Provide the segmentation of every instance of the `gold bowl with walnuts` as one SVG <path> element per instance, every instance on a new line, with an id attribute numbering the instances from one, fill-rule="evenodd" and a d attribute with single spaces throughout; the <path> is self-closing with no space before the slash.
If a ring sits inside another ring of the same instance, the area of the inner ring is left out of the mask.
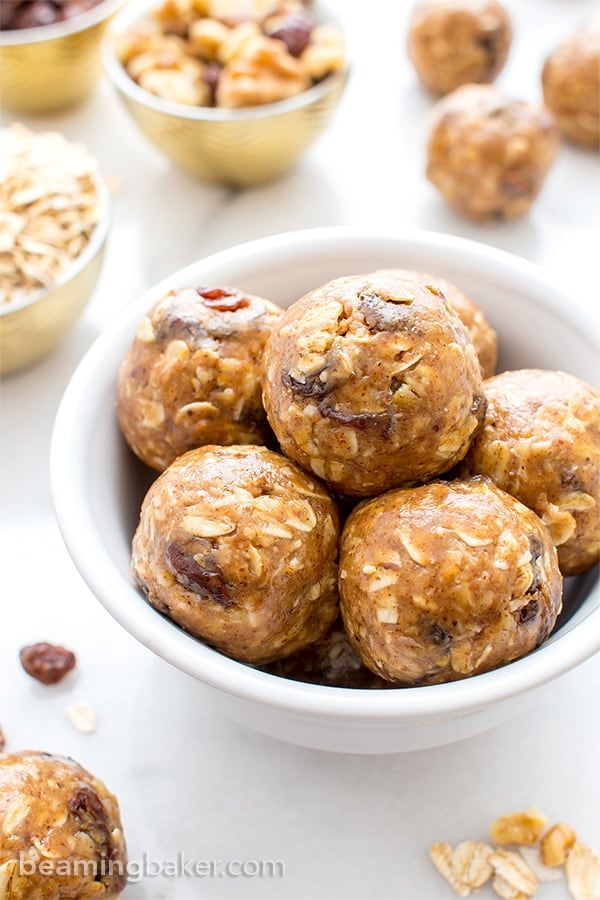
<path id="1" fill-rule="evenodd" d="M 0 374 L 5 375 L 30 365 L 50 352 L 73 324 L 93 291 L 101 268 L 105 244 L 110 222 L 110 202 L 107 188 L 98 173 L 93 159 L 80 145 L 72 144 L 56 133 L 32 133 L 18 125 L 0 132 L 0 157 L 4 176 L 0 184 Z"/>
<path id="2" fill-rule="evenodd" d="M 67 21 L 42 26 L 0 31 L 0 69 L 2 80 L 2 105 L 12 111 L 29 114 L 45 114 L 73 106 L 83 101 L 91 91 L 101 71 L 100 44 L 108 20 L 126 0 L 101 0 L 97 5 Z"/>
<path id="3" fill-rule="evenodd" d="M 144 134 L 177 165 L 206 181 L 248 186 L 276 178 L 290 168 L 327 125 L 342 95 L 347 78 L 347 64 L 342 35 L 327 14 L 298 0 L 160 0 L 144 1 L 127 7 L 115 20 L 102 46 L 105 70 L 129 112 Z"/>

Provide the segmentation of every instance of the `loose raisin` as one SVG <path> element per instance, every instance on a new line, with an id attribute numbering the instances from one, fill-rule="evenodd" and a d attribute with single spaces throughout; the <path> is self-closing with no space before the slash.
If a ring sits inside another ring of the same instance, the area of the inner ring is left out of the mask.
<path id="1" fill-rule="evenodd" d="M 76 658 L 74 653 L 62 647 L 45 642 L 40 642 L 22 648 L 20 652 L 20 661 L 27 674 L 46 685 L 52 685 L 61 681 L 76 665 Z"/>

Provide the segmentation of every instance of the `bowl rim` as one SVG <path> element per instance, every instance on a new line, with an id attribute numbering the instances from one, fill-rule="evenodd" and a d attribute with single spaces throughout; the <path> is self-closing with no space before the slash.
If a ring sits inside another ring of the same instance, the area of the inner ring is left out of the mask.
<path id="1" fill-rule="evenodd" d="M 274 102 L 257 106 L 234 109 L 185 105 L 166 100 L 140 87 L 129 75 L 117 56 L 114 45 L 115 36 L 137 21 L 143 21 L 156 0 L 132 0 L 113 21 L 102 41 L 101 52 L 105 73 L 114 86 L 131 100 L 156 111 L 174 117 L 195 121 L 236 123 L 251 120 L 258 120 L 286 114 L 313 104 L 347 80 L 350 70 L 347 59 L 344 67 L 338 71 L 330 74 L 313 86 L 292 97 Z M 321 8 L 327 11 L 328 20 L 339 26 L 335 16 L 330 14 L 328 9 L 321 4 Z"/>
<path id="2" fill-rule="evenodd" d="M 98 220 L 87 244 L 83 251 L 72 262 L 57 280 L 47 286 L 23 297 L 17 302 L 0 305 L 0 319 L 21 311 L 48 297 L 68 284 L 84 270 L 98 253 L 106 241 L 112 218 L 111 200 L 108 188 L 100 172 L 96 170 L 91 177 L 96 188 L 99 200 L 99 215 Z"/>
<path id="3" fill-rule="evenodd" d="M 98 5 L 63 22 L 23 29 L 0 30 L 0 48 L 35 44 L 72 35 L 82 31 L 107 19 L 127 3 L 127 0 L 102 0 Z"/>
<path id="4" fill-rule="evenodd" d="M 129 633 L 168 662 L 214 688 L 244 700 L 295 713 L 339 720 L 375 720 L 392 725 L 401 720 L 444 718 L 456 714 L 472 715 L 493 703 L 504 701 L 537 687 L 566 672 L 600 651 L 600 605 L 587 613 L 581 621 L 526 656 L 493 671 L 451 683 L 375 691 L 308 684 L 265 673 L 217 652 L 181 629 L 150 607 L 131 582 L 127 583 L 106 549 L 96 538 L 97 530 L 93 519 L 81 502 L 86 482 L 80 461 L 90 435 L 83 430 L 84 437 L 74 441 L 84 419 L 90 391 L 117 377 L 105 366 L 115 340 L 134 327 L 139 315 L 176 284 L 193 283 L 202 267 L 244 262 L 257 256 L 280 258 L 278 252 L 293 248 L 308 251 L 339 246 L 350 241 L 380 249 L 382 242 L 403 250 L 425 245 L 443 255 L 461 255 L 490 277 L 507 275 L 522 280 L 537 301 L 589 341 L 599 332 L 596 316 L 572 302 L 567 293 L 550 280 L 535 264 L 495 247 L 455 236 L 426 231 L 376 232 L 350 227 L 330 227 L 289 232 L 240 244 L 204 258 L 176 272 L 145 293 L 119 315 L 91 346 L 73 375 L 60 404 L 53 431 L 50 456 L 51 487 L 58 524 L 71 557 L 96 598 Z M 591 590 L 600 592 L 600 581 Z"/>

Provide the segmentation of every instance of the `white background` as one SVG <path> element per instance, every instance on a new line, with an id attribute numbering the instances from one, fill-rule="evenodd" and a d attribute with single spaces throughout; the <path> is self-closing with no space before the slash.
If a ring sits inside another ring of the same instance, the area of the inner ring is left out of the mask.
<path id="1" fill-rule="evenodd" d="M 50 430 L 59 398 L 74 366 L 103 325 L 147 287 L 199 257 L 243 240 L 291 229 L 332 224 L 352 224 L 399 230 L 416 227 L 448 231 L 491 243 L 540 263 L 580 302 L 592 304 L 597 293 L 600 226 L 593 208 L 598 205 L 598 170 L 593 153 L 563 147 L 541 198 L 527 219 L 487 228 L 466 223 L 449 211 L 423 177 L 426 118 L 432 102 L 417 86 L 405 53 L 407 0 L 338 1 L 337 12 L 347 31 L 353 64 L 351 83 L 334 125 L 293 173 L 273 185 L 244 192 L 201 184 L 172 168 L 138 133 L 107 84 L 102 83 L 89 103 L 75 113 L 37 121 L 86 142 L 116 186 L 113 224 L 105 268 L 97 291 L 82 320 L 56 354 L 36 368 L 6 381 L 2 389 L 3 456 L 1 466 L 2 615 L 0 621 L 0 721 L 12 749 L 29 747 L 70 754 L 101 776 L 120 799 L 131 858 L 173 859 L 180 850 L 193 859 L 268 859 L 285 861 L 285 879 L 150 879 L 126 890 L 127 899 L 196 898 L 287 900 L 425 900 L 455 896 L 427 862 L 427 846 L 436 839 L 485 838 L 488 823 L 500 814 L 537 803 L 551 817 L 572 823 L 586 842 L 600 845 L 600 714 L 600 657 L 551 685 L 534 710 L 505 727 L 454 746 L 396 757 L 335 756 L 280 744 L 240 728 L 205 708 L 202 687 L 136 644 L 97 604 L 72 566 L 53 519 L 47 469 Z M 592 0 L 511 0 L 516 35 L 509 64 L 498 81 L 515 94 L 537 100 L 542 60 L 555 43 L 599 8 Z M 80 666 L 61 686 L 44 689 L 21 671 L 16 654 L 23 643 L 52 639 L 76 650 Z M 64 705 L 82 699 L 96 708 L 99 728 L 91 737 L 78 734 L 64 718 Z M 548 900 L 566 896 L 564 884 L 540 889 Z"/>

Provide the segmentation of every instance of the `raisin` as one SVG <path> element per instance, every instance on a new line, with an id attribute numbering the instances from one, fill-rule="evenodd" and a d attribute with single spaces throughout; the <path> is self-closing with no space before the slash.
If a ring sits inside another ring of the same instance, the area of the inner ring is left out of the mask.
<path id="1" fill-rule="evenodd" d="M 385 437 L 389 436 L 392 426 L 392 420 L 388 411 L 378 412 L 350 413 L 329 406 L 322 402 L 319 405 L 319 411 L 324 417 L 344 425 L 348 425 L 358 430 L 364 430 L 370 427 L 374 427 Z"/>
<path id="2" fill-rule="evenodd" d="M 222 70 L 222 66 L 215 62 L 211 62 L 205 65 L 204 80 L 210 90 L 213 103 L 215 102 L 216 91 Z"/>
<path id="3" fill-rule="evenodd" d="M 535 618 L 539 610 L 539 599 L 533 599 L 519 610 L 517 615 L 518 623 L 523 624 L 529 622 Z"/>
<path id="4" fill-rule="evenodd" d="M 315 24 L 313 15 L 307 9 L 300 9 L 280 18 L 274 28 L 265 30 L 269 37 L 278 39 L 284 42 L 290 55 L 298 58 L 309 44 L 312 32 Z"/>
<path id="5" fill-rule="evenodd" d="M 435 643 L 441 645 L 448 644 L 451 638 L 448 632 L 437 623 L 432 623 L 429 632 L 431 640 Z"/>
<path id="6" fill-rule="evenodd" d="M 470 413 L 475 416 L 479 422 L 482 422 L 485 416 L 487 409 L 487 400 L 484 395 L 475 395 L 472 402 Z"/>
<path id="7" fill-rule="evenodd" d="M 62 647 L 45 642 L 40 642 L 23 648 L 20 652 L 20 661 L 25 671 L 32 677 L 46 685 L 52 685 L 61 681 L 76 665 L 76 658 L 74 653 Z"/>
<path id="8" fill-rule="evenodd" d="M 330 389 L 327 383 L 320 379 L 321 372 L 308 376 L 301 380 L 293 376 L 289 373 L 285 373 L 282 377 L 282 381 L 284 385 L 298 395 L 305 397 L 324 396 Z"/>
<path id="9" fill-rule="evenodd" d="M 6 746 L 6 739 L 1 727 L 0 728 L 0 752 L 1 754 L 4 750 Z"/>
<path id="10" fill-rule="evenodd" d="M 232 606 L 233 602 L 229 596 L 223 572 L 214 559 L 208 558 L 204 560 L 204 566 L 199 565 L 194 558 L 188 555 L 176 544 L 172 543 L 168 546 L 165 554 L 168 567 L 181 585 L 194 593 L 207 594 L 210 598 L 226 608 Z"/>
<path id="11" fill-rule="evenodd" d="M 218 288 L 212 289 L 196 288 L 198 295 L 204 300 L 206 305 L 210 308 L 222 312 L 234 312 L 240 309 L 247 308 L 250 304 L 250 300 L 238 291 Z"/>

